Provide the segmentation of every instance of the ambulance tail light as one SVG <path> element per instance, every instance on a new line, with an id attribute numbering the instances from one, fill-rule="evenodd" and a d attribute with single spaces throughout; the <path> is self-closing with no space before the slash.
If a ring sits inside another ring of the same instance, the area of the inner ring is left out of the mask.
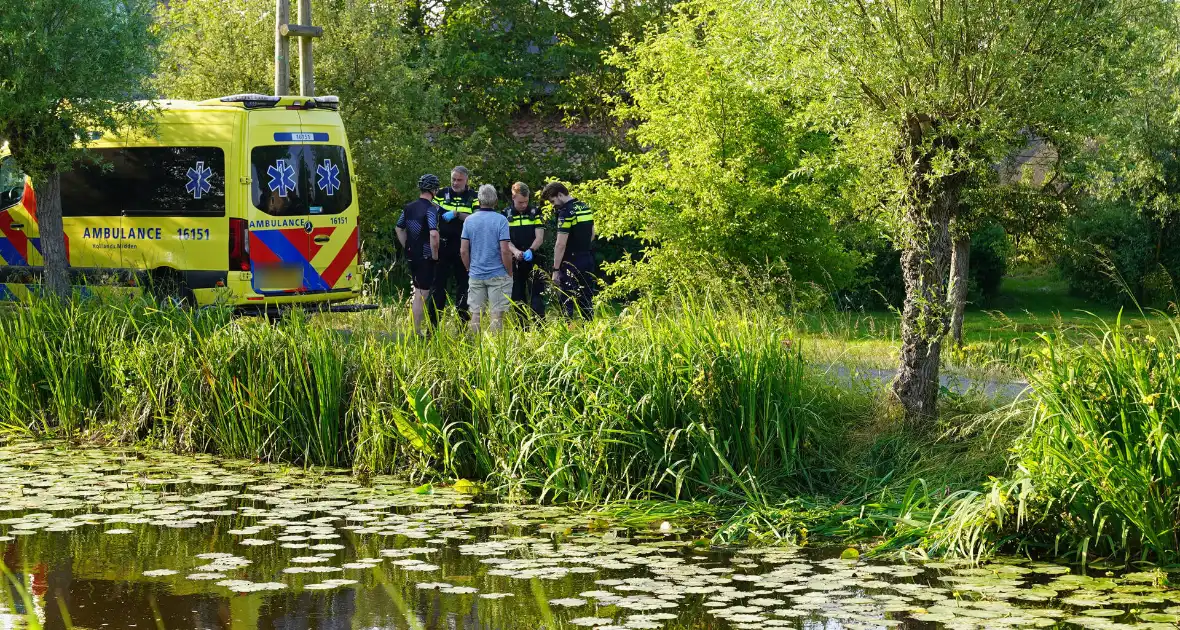
<path id="1" fill-rule="evenodd" d="M 232 218 L 229 221 L 230 236 L 229 241 L 229 265 L 230 271 L 250 271 L 248 220 Z"/>

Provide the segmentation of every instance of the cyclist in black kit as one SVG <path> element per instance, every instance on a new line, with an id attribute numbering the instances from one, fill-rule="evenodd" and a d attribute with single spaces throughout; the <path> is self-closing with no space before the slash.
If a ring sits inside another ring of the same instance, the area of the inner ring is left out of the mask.
<path id="1" fill-rule="evenodd" d="M 397 239 L 405 249 L 411 270 L 413 291 L 412 308 L 415 334 L 421 336 L 426 302 L 429 298 L 434 283 L 435 269 L 439 258 L 440 242 L 438 230 L 438 208 L 433 201 L 440 184 L 438 177 L 432 174 L 425 174 L 419 180 L 420 197 L 406 205 L 396 224 Z"/>

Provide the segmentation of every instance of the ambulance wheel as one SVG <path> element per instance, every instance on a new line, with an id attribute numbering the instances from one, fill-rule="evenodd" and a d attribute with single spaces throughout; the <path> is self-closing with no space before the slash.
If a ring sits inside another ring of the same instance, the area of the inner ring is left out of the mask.
<path id="1" fill-rule="evenodd" d="M 283 323 L 283 321 L 291 316 L 292 309 L 289 307 L 277 307 L 264 310 L 264 316 L 269 324 L 277 326 Z"/>
<path id="2" fill-rule="evenodd" d="M 161 305 L 170 304 L 176 307 L 187 309 L 195 306 L 195 296 L 179 272 L 169 269 L 159 269 L 152 273 L 148 289 L 153 298 Z"/>

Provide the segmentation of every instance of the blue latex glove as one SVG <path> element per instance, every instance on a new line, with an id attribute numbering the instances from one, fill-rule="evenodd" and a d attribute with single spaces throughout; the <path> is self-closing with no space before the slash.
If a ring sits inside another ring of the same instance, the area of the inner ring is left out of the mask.
<path id="1" fill-rule="evenodd" d="M 448 211 L 443 214 L 444 221 L 451 222 L 455 218 L 457 213 L 454 211 Z"/>
<path id="2" fill-rule="evenodd" d="M 522 257 L 524 261 L 531 262 L 533 259 L 533 254 L 531 249 L 524 251 Z"/>

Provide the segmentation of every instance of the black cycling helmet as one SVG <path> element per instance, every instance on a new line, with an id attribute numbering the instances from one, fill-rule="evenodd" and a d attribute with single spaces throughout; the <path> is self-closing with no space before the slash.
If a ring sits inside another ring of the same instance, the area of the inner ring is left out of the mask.
<path id="1" fill-rule="evenodd" d="M 436 192 L 442 187 L 439 178 L 433 174 L 424 174 L 418 181 L 419 190 L 422 191 Z"/>

